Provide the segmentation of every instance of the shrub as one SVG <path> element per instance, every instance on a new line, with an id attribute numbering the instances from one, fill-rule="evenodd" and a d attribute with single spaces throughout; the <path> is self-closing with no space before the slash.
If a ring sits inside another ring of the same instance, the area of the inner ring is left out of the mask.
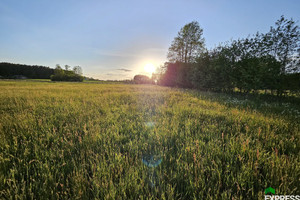
<path id="1" fill-rule="evenodd" d="M 135 75 L 134 78 L 134 83 L 139 84 L 153 84 L 153 80 L 151 80 L 148 76 L 142 75 Z"/>

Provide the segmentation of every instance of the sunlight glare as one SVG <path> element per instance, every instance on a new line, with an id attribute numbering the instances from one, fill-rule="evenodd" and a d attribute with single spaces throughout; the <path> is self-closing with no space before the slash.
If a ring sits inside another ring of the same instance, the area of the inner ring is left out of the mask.
<path id="1" fill-rule="evenodd" d="M 144 68 L 144 69 L 146 72 L 151 74 L 155 72 L 155 66 L 151 63 L 149 63 L 145 65 Z"/>

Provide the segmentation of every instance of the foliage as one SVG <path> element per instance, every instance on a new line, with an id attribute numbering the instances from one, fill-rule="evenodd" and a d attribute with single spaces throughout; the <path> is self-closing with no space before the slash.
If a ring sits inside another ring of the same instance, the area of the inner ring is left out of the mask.
<path id="1" fill-rule="evenodd" d="M 153 84 L 153 80 L 151 80 L 148 76 L 144 75 L 135 75 L 134 78 L 134 83 L 139 84 Z"/>
<path id="2" fill-rule="evenodd" d="M 257 33 L 255 36 L 242 39 L 234 40 L 221 45 L 209 51 L 200 51 L 193 55 L 193 59 L 189 60 L 190 63 L 186 64 L 184 59 L 180 59 L 176 62 L 166 63 L 166 67 L 165 74 L 161 76 L 160 84 L 164 85 L 180 87 L 192 87 L 204 90 L 221 91 L 229 92 L 237 88 L 241 91 L 248 93 L 252 91 L 266 90 L 276 91 L 278 95 L 282 95 L 286 89 L 296 91 L 300 89 L 296 81 L 288 81 L 289 73 L 296 73 L 300 71 L 300 60 L 299 56 L 300 50 L 300 33 L 299 28 L 292 19 L 288 20 L 282 16 L 277 22 L 275 27 L 271 27 L 269 32 L 264 34 Z M 180 32 L 184 32 L 188 28 L 184 27 Z M 174 49 L 174 42 L 169 49 Z M 181 41 L 177 38 L 173 41 Z"/>
<path id="3" fill-rule="evenodd" d="M 2 76 L 4 78 L 13 78 L 18 75 L 19 76 L 25 76 L 26 78 L 37 79 L 50 79 L 50 76 L 54 74 L 54 69 L 48 68 L 50 67 L 39 66 L 33 65 L 35 66 L 19 64 L 7 63 L 3 62 L 1 63 L 0 64 L 0 76 Z"/>
<path id="4" fill-rule="evenodd" d="M 287 74 L 282 78 L 284 79 L 283 82 L 283 89 L 288 90 L 286 89 L 296 92 L 300 92 L 300 73 L 294 73 L 292 74 Z"/>
<path id="5" fill-rule="evenodd" d="M 212 51 L 203 53 L 199 56 L 194 65 L 192 79 L 193 85 L 197 88 L 208 90 L 216 90 L 214 91 L 229 90 L 234 87 L 233 83 L 234 73 L 234 62 L 232 62 L 232 50 L 227 47 L 222 47 L 220 46 Z"/>
<path id="6" fill-rule="evenodd" d="M 165 63 L 166 72 L 162 75 L 160 82 L 159 80 L 159 84 L 167 86 L 175 87 L 179 87 L 188 88 L 192 87 L 192 83 L 190 81 L 191 71 L 192 67 L 191 64 L 178 62 L 174 63 Z"/>
<path id="7" fill-rule="evenodd" d="M 67 64 L 65 67 L 65 70 L 64 70 L 59 66 L 61 65 L 57 65 L 54 71 L 54 75 L 51 75 L 51 81 L 65 81 L 82 82 L 84 79 L 85 78 L 81 75 L 82 73 L 82 71 L 80 67 L 78 66 L 74 67 L 73 70 L 74 71 L 67 70 L 70 68 Z M 78 74 L 79 72 L 80 74 Z"/>
<path id="8" fill-rule="evenodd" d="M 300 100 L 284 98 L 279 101 L 194 91 L 147 85 L 98 84 L 70 83 L 0 81 L 0 199 L 215 199 L 263 199 L 265 188 L 272 186 L 278 194 L 299 194 L 300 156 L 300 123 Z M 161 154 L 162 163 L 154 169 L 157 181 L 153 187 L 149 182 L 149 170 L 143 163 L 143 154 L 149 150 Z M 144 124 L 149 121 L 156 122 L 151 130 Z"/>
<path id="9" fill-rule="evenodd" d="M 174 39 L 169 49 L 168 56 L 170 62 L 176 62 L 189 63 L 193 62 L 198 55 L 204 48 L 204 39 L 202 38 L 203 30 L 200 26 L 198 22 L 194 21 L 192 22 L 187 24 L 178 32 L 178 36 L 174 38 Z"/>
<path id="10" fill-rule="evenodd" d="M 288 20 L 284 16 L 280 16 L 282 17 L 276 22 L 276 27 L 271 27 L 269 32 L 262 36 L 263 40 L 262 44 L 270 55 L 274 56 L 277 60 L 281 62 L 282 66 L 281 72 L 283 73 L 288 72 L 292 72 L 299 71 L 300 59 L 299 54 L 300 56 L 300 34 L 299 27 L 293 19 Z"/>
<path id="11" fill-rule="evenodd" d="M 73 72 L 78 75 L 82 75 L 83 74 L 82 69 L 80 66 L 74 66 L 73 68 Z"/>

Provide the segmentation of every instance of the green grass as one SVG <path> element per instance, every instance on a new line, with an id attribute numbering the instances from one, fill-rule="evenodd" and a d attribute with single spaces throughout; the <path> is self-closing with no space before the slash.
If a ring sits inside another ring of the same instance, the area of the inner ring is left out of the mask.
<path id="1" fill-rule="evenodd" d="M 271 186 L 276 189 L 276 194 L 300 194 L 300 133 L 300 111 L 298 100 L 268 101 L 264 99 L 209 93 L 147 85 L 64 83 L 17 81 L 0 81 L 0 199 L 7 199 L 264 199 L 264 189 Z M 163 161 L 157 168 L 149 168 L 143 164 L 142 158 L 148 155 L 159 155 Z M 146 126 L 145 122 L 156 122 L 154 128 Z"/>

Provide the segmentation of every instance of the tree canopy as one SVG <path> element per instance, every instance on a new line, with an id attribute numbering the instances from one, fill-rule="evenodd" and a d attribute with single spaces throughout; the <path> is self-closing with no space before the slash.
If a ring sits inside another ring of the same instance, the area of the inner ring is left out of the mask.
<path id="1" fill-rule="evenodd" d="M 190 63 L 194 61 L 195 59 L 204 48 L 204 38 L 202 38 L 203 30 L 200 26 L 198 22 L 194 21 L 192 22 L 187 24 L 178 32 L 178 36 L 174 38 L 174 39 L 169 49 L 168 56 L 169 61 L 172 62 L 176 62 L 176 61 L 184 63 Z"/>
<path id="2" fill-rule="evenodd" d="M 71 66 L 65 65 L 65 70 L 62 69 L 60 65 L 56 65 L 56 67 L 54 71 L 54 75 L 51 75 L 51 81 L 69 81 L 82 82 L 84 78 L 82 75 L 82 70 L 80 66 L 76 66 L 72 69 L 74 70 L 69 70 Z"/>
<path id="3" fill-rule="evenodd" d="M 265 33 L 258 33 L 250 37 L 234 40 L 222 44 L 210 50 L 204 50 L 204 38 L 202 38 L 202 30 L 197 22 L 192 22 L 184 26 L 179 32 L 172 43 L 168 54 L 169 62 L 165 63 L 164 72 L 161 76 L 159 83 L 163 85 L 181 87 L 192 87 L 206 90 L 223 91 L 232 91 L 237 88 L 241 91 L 246 92 L 261 90 L 268 90 L 275 91 L 279 94 L 282 94 L 284 90 L 300 90 L 300 34 L 299 27 L 293 19 L 286 19 L 283 15 L 276 22 L 274 27 L 271 27 L 269 32 Z"/>
<path id="4" fill-rule="evenodd" d="M 43 66 L 31 65 L 19 64 L 7 63 L 3 62 L 1 63 L 0 64 L 0 76 L 2 76 L 4 78 L 14 78 L 18 76 L 23 76 L 27 78 L 34 79 L 50 79 L 50 76 L 54 74 L 54 69 L 47 67 Z"/>

